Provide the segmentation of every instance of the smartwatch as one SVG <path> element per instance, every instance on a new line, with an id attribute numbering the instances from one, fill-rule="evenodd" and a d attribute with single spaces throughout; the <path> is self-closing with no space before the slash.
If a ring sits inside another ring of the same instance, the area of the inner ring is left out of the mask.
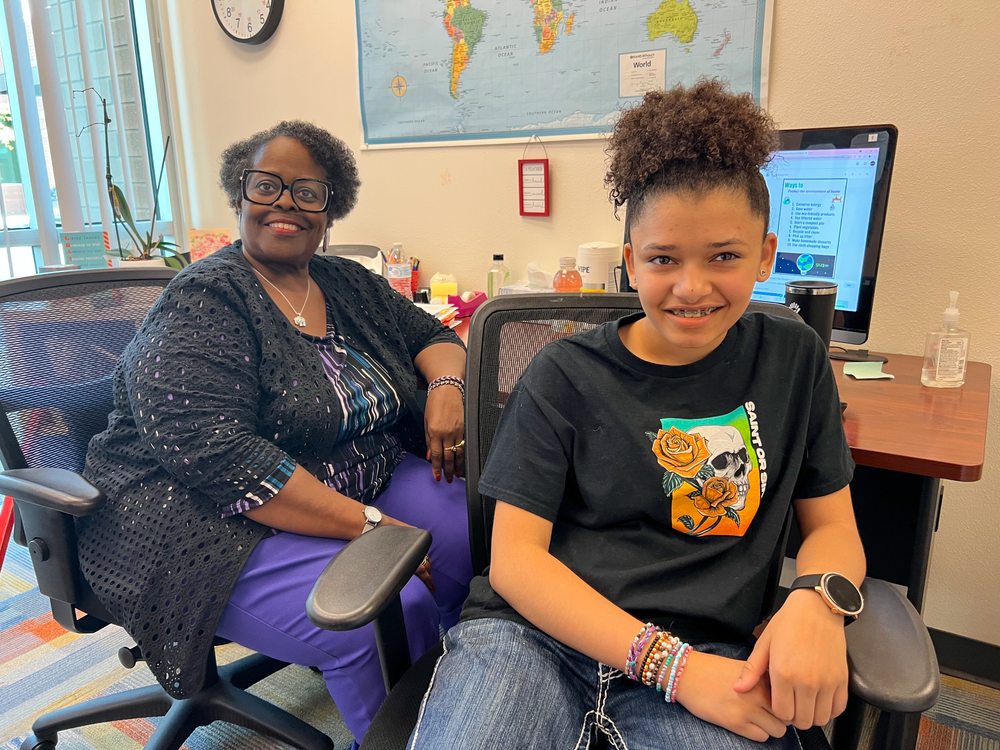
<path id="1" fill-rule="evenodd" d="M 790 587 L 789 592 L 807 588 L 815 590 L 834 613 L 845 616 L 846 623 L 852 622 L 863 611 L 864 601 L 861 592 L 848 578 L 838 573 L 832 572 L 824 574 L 808 575 L 796 578 Z"/>
<path id="2" fill-rule="evenodd" d="M 364 514 L 366 521 L 365 526 L 361 533 L 365 533 L 377 527 L 382 520 L 382 514 L 378 509 L 372 506 L 365 506 L 364 510 Z"/>

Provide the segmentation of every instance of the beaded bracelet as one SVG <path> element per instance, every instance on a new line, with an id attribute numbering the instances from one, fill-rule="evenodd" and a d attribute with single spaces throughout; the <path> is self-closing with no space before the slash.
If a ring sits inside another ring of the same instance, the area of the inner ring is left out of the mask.
<path id="1" fill-rule="evenodd" d="M 687 663 L 688 657 L 692 649 L 689 645 L 684 653 L 678 670 L 674 680 L 670 695 L 670 702 L 675 703 L 676 701 L 677 688 L 682 674 Z"/>
<path id="2" fill-rule="evenodd" d="M 664 692 L 664 684 L 670 672 L 671 666 L 676 656 L 676 654 L 681 644 L 678 642 L 671 650 L 671 651 L 664 660 L 661 668 L 659 671 L 655 684 L 655 689 L 659 692 Z"/>
<path id="3" fill-rule="evenodd" d="M 691 647 L 686 643 L 681 645 L 674 659 L 664 692 L 666 702 L 676 702 L 676 689 L 678 682 L 680 664 L 684 661 L 686 664 L 686 656 Z"/>
<path id="4" fill-rule="evenodd" d="M 663 660 L 669 650 L 673 637 L 667 632 L 662 631 L 657 634 L 655 639 L 647 654 L 640 671 L 642 683 L 651 686 L 653 683 L 651 678 L 656 675 Z"/>
<path id="5" fill-rule="evenodd" d="M 656 687 L 657 676 L 660 672 L 664 663 L 670 661 L 670 656 L 680 643 L 679 639 L 665 631 L 660 634 L 660 639 L 655 646 L 655 653 L 647 668 L 644 671 L 642 675 L 642 682 L 649 687 Z"/>
<path id="6" fill-rule="evenodd" d="M 443 385 L 451 385 L 459 389 L 464 400 L 465 394 L 465 382 L 462 378 L 455 376 L 443 376 L 435 379 L 428 384 L 427 391 L 428 394 L 435 389 Z"/>

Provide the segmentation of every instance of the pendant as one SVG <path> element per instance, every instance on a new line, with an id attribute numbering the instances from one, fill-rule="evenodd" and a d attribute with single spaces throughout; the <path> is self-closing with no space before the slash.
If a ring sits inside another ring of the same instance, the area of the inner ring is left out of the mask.
<path id="1" fill-rule="evenodd" d="M 294 319 L 295 325 L 303 329 L 307 325 L 306 321 L 302 315 L 297 315 Z"/>

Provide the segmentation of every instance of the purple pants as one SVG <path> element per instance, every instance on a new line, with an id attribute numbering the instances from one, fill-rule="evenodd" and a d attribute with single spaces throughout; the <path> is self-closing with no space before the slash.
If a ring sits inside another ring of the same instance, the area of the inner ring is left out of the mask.
<path id="1" fill-rule="evenodd" d="M 326 564 L 348 543 L 344 540 L 310 537 L 284 532 L 260 541 L 239 576 L 216 634 L 267 656 L 291 663 L 318 667 L 346 724 L 359 744 L 386 695 L 372 625 L 348 632 L 327 631 L 314 626 L 305 614 L 305 601 Z M 400 592 L 412 660 L 416 660 L 439 640 L 439 625 L 447 629 L 456 623 L 468 591 L 472 573 L 464 480 L 434 482 L 429 463 L 408 454 L 396 469 L 389 485 L 378 497 L 373 505 L 391 517 L 431 532 L 433 540 L 429 553 L 436 590 L 433 596 L 422 581 L 414 576 Z"/>

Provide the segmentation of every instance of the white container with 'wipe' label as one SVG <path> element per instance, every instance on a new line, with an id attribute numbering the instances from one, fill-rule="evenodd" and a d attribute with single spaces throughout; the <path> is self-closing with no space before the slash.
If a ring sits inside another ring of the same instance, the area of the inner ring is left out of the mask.
<path id="1" fill-rule="evenodd" d="M 617 292 L 616 270 L 620 264 L 622 255 L 621 245 L 608 242 L 592 242 L 579 245 L 577 257 L 577 267 L 583 279 L 582 292 Z"/>

